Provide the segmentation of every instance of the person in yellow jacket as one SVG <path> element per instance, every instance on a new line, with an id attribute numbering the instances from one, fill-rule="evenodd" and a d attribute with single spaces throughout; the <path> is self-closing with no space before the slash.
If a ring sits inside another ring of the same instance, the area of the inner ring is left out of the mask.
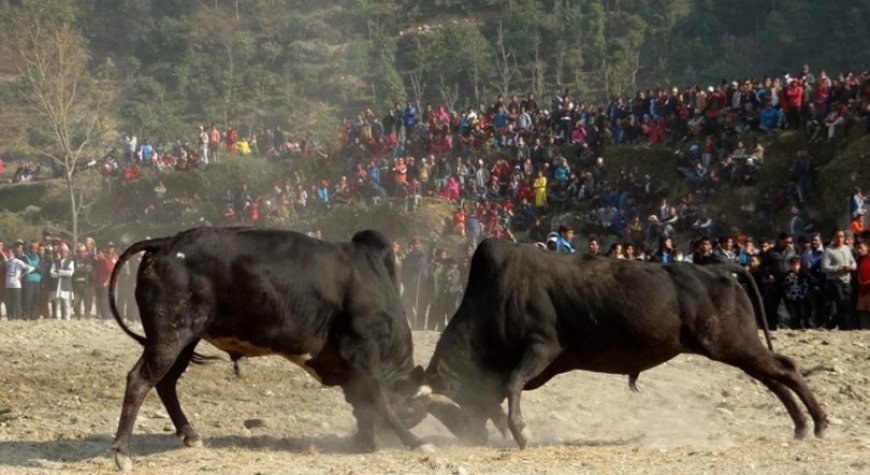
<path id="1" fill-rule="evenodd" d="M 547 177 L 543 175 L 543 171 L 538 171 L 537 176 L 533 182 L 533 186 L 535 194 L 535 204 L 537 208 L 543 208 L 547 206 Z"/>
<path id="2" fill-rule="evenodd" d="M 236 147 L 239 154 L 243 156 L 249 155 L 251 152 L 251 148 L 249 143 L 247 139 L 243 137 L 236 143 Z"/>

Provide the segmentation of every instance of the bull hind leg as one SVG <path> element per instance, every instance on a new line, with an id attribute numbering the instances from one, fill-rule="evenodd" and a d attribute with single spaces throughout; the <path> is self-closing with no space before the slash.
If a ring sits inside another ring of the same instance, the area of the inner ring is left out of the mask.
<path id="1" fill-rule="evenodd" d="M 807 427 L 806 419 L 793 396 L 787 387 L 780 383 L 770 378 L 760 379 L 762 383 L 770 389 L 784 405 L 795 426 L 795 438 L 800 439 L 806 437 Z"/>
<path id="2" fill-rule="evenodd" d="M 156 389 L 176 429 L 176 435 L 187 447 L 202 447 L 202 441 L 199 435 L 192 427 L 181 408 L 177 393 L 177 382 L 188 366 L 191 360 L 198 340 L 184 348 L 184 349 L 170 370 L 156 385 Z"/>
<path id="3" fill-rule="evenodd" d="M 814 426 L 814 435 L 818 438 L 822 438 L 828 425 L 827 415 L 818 402 L 803 378 L 793 360 L 783 355 L 774 353 L 774 357 L 782 369 L 779 381 L 796 393 L 799 398 L 805 405 L 813 420 Z"/>
<path id="4" fill-rule="evenodd" d="M 782 355 L 771 352 L 765 349 L 763 353 L 737 361 L 729 360 L 721 360 L 738 367 L 749 375 L 763 383 L 773 391 L 785 406 L 795 425 L 795 438 L 803 438 L 806 433 L 806 423 L 796 403 L 786 389 L 793 391 L 804 404 L 813 420 L 815 436 L 821 438 L 828 424 L 826 414 L 817 401 L 791 359 Z"/>
<path id="5" fill-rule="evenodd" d="M 161 381 L 168 372 L 172 369 L 181 353 L 188 344 L 180 343 L 161 342 L 159 347 L 153 344 L 154 339 L 148 341 L 141 357 L 128 374 L 124 400 L 120 419 L 113 446 L 115 453 L 115 462 L 118 468 L 124 471 L 128 471 L 132 469 L 129 446 L 135 419 L 148 392 Z"/>
<path id="6" fill-rule="evenodd" d="M 541 344 L 528 348 L 515 369 L 510 376 L 507 389 L 508 407 L 508 427 L 519 447 L 524 450 L 528 442 L 530 434 L 523 419 L 521 408 L 521 393 L 527 384 L 543 372 L 556 358 L 557 354 Z"/>

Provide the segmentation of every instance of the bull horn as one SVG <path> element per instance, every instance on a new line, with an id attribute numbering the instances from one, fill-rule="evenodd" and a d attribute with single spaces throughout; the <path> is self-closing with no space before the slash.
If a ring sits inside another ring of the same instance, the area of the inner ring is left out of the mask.
<path id="1" fill-rule="evenodd" d="M 429 397 L 432 393 L 433 391 L 431 387 L 427 385 L 421 385 L 417 392 L 412 398 L 416 399 L 424 397 Z"/>
<path id="2" fill-rule="evenodd" d="M 460 405 L 445 395 L 433 393 L 428 396 L 429 405 L 445 405 L 455 409 L 461 409 Z"/>

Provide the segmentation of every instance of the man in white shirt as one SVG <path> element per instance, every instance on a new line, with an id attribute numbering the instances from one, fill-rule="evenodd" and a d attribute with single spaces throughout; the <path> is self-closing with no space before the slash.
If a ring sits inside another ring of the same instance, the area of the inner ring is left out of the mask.
<path id="1" fill-rule="evenodd" d="M 851 250 L 845 243 L 846 238 L 845 231 L 841 229 L 834 229 L 833 238 L 829 246 L 825 248 L 821 264 L 821 271 L 826 275 L 826 285 L 828 296 L 828 301 L 835 303 L 836 313 L 833 320 L 827 326 L 832 329 L 835 324 L 840 330 L 847 330 L 856 328 L 854 320 L 854 310 L 852 302 L 851 277 L 851 272 L 858 268 Z"/>

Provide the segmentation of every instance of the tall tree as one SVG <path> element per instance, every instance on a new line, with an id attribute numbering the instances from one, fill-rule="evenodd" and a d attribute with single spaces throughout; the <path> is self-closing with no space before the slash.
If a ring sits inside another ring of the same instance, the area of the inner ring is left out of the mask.
<path id="1" fill-rule="evenodd" d="M 98 144 L 102 127 L 106 124 L 103 116 L 104 94 L 98 80 L 88 73 L 89 54 L 84 39 L 74 25 L 76 10 L 72 1 L 31 0 L 9 10 L 3 17 L 4 33 L 0 43 L 16 68 L 22 95 L 32 109 L 33 129 L 44 129 L 41 134 L 30 134 L 36 138 L 44 137 L 46 142 L 37 144 L 40 153 L 50 158 L 62 174 L 68 192 L 71 232 L 74 242 L 79 237 L 79 218 L 84 202 L 75 177 L 79 164 Z"/>

